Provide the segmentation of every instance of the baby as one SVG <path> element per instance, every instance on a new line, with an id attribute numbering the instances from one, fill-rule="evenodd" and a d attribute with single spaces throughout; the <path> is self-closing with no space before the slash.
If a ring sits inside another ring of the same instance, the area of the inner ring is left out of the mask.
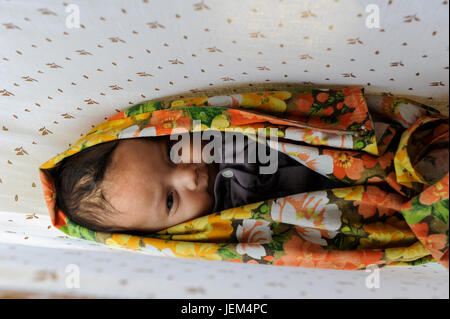
<path id="1" fill-rule="evenodd" d="M 202 139 L 200 143 L 192 143 L 192 138 L 185 139 L 189 143 L 186 149 L 180 141 L 167 136 L 126 139 L 103 143 L 89 148 L 65 159 L 50 172 L 54 176 L 57 195 L 56 200 L 58 207 L 64 211 L 68 217 L 76 223 L 92 230 L 110 232 L 123 232 L 133 234 L 142 234 L 158 231 L 207 214 L 255 202 L 303 192 L 342 186 L 309 169 L 282 152 L 277 152 L 266 145 L 266 152 L 276 152 L 278 164 L 276 172 L 272 174 L 260 174 L 261 163 L 257 158 L 256 163 L 228 161 L 225 147 L 227 139 L 222 138 L 220 163 L 205 160 L 201 153 L 208 141 Z M 248 137 L 241 133 L 226 133 L 245 136 L 243 144 L 236 143 L 233 154 L 237 160 L 239 152 L 245 152 L 245 160 L 251 151 Z"/>

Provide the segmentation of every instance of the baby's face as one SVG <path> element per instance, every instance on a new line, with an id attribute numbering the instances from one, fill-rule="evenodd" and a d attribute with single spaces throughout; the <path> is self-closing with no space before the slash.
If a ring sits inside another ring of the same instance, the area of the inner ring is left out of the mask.
<path id="1" fill-rule="evenodd" d="M 214 183 L 217 172 L 216 164 L 192 163 L 193 154 L 202 150 L 193 148 L 191 142 L 191 160 L 181 153 L 181 160 L 180 164 L 174 164 L 170 159 L 169 154 L 170 146 L 178 141 L 170 141 L 168 136 L 149 139 L 143 138 L 122 140 L 113 153 L 110 165 L 106 171 L 104 179 L 105 197 L 120 213 L 108 217 L 108 223 L 123 230 L 133 230 L 145 232 L 158 231 L 201 216 L 212 212 L 214 201 Z"/>

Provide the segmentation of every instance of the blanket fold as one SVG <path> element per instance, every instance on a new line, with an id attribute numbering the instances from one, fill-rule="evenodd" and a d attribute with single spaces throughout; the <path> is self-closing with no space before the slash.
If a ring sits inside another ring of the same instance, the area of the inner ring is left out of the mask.
<path id="1" fill-rule="evenodd" d="M 257 92 L 220 96 L 208 96 L 143 102 L 120 112 L 93 128 L 65 151 L 49 160 L 39 168 L 46 202 L 53 225 L 67 235 L 119 247 L 142 251 L 152 255 L 274 265 L 354 270 L 363 269 L 371 265 L 414 265 L 430 262 L 439 262 L 448 269 L 449 172 L 438 163 L 448 151 L 449 126 L 448 119 L 432 108 L 406 99 L 389 96 L 366 96 L 360 87 Z M 297 194 L 249 204 L 206 215 L 145 236 L 117 233 L 96 232 L 75 224 L 56 205 L 56 194 L 50 170 L 65 158 L 101 143 L 119 139 L 159 136 L 184 131 L 188 132 L 211 130 L 240 132 L 250 137 L 261 127 L 266 133 L 266 143 L 327 178 L 345 183 L 347 187 Z M 271 134 L 276 134 L 277 140 L 270 140 Z"/>

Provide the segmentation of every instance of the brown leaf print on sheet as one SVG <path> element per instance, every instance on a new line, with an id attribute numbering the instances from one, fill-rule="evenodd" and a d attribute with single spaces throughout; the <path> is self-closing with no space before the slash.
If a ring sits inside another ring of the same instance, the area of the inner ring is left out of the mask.
<path id="1" fill-rule="evenodd" d="M 223 51 L 219 49 L 214 46 L 215 47 L 207 48 L 208 51 L 212 53 L 215 52 L 223 52 Z"/>
<path id="2" fill-rule="evenodd" d="M 26 80 L 24 81 L 33 82 L 37 82 L 39 81 L 35 79 L 28 76 L 22 76 L 22 79 Z"/>
<path id="3" fill-rule="evenodd" d="M 400 66 L 404 67 L 404 65 L 402 61 L 397 61 L 399 62 L 393 62 L 389 65 L 392 67 L 396 67 Z"/>
<path id="4" fill-rule="evenodd" d="M 313 59 L 313 57 L 308 54 L 302 54 L 301 56 L 300 54 L 300 59 L 305 60 L 309 59 Z"/>
<path id="5" fill-rule="evenodd" d="M 53 15 L 57 16 L 58 15 L 54 12 L 46 8 L 41 8 L 36 10 L 42 13 L 40 14 L 47 15 Z"/>
<path id="6" fill-rule="evenodd" d="M 83 49 L 81 50 L 76 50 L 75 52 L 79 53 L 81 55 L 92 55 L 91 53 Z"/>
<path id="7" fill-rule="evenodd" d="M 200 3 L 193 4 L 195 12 L 196 11 L 200 11 L 204 9 L 209 10 L 210 10 L 210 7 L 203 2 L 205 1 L 201 1 Z"/>
<path id="8" fill-rule="evenodd" d="M 99 103 L 91 99 L 87 99 L 83 101 L 86 102 L 88 104 L 99 104 Z"/>
<path id="9" fill-rule="evenodd" d="M 357 38 L 355 38 L 347 39 L 348 44 L 347 42 L 347 44 L 352 45 L 359 44 L 363 44 L 363 43 L 358 36 Z"/>
<path id="10" fill-rule="evenodd" d="M 117 85 L 110 85 L 109 87 L 113 90 L 119 90 L 123 89 L 123 88 Z"/>
<path id="11" fill-rule="evenodd" d="M 147 25 L 150 25 L 148 26 L 152 29 L 162 28 L 160 29 L 165 29 L 165 26 L 160 24 L 156 21 L 152 22 L 148 22 Z"/>
<path id="12" fill-rule="evenodd" d="M 67 119 L 71 119 L 76 118 L 68 113 L 65 113 L 60 115 Z"/>
<path id="13" fill-rule="evenodd" d="M 12 23 L 3 23 L 3 24 L 6 28 L 7 29 L 15 29 L 22 30 L 21 28 Z"/>
<path id="14" fill-rule="evenodd" d="M 172 64 L 184 64 L 181 60 L 175 59 L 171 60 L 168 60 L 168 62 L 170 62 Z"/>
<path id="15" fill-rule="evenodd" d="M 419 22 L 420 20 L 421 19 L 417 17 L 417 14 L 413 14 L 415 15 L 411 15 L 405 16 L 403 19 L 405 20 L 402 22 L 406 23 L 410 23 L 414 21 Z"/>
<path id="16" fill-rule="evenodd" d="M 315 18 L 318 16 L 315 14 L 310 10 L 305 10 L 307 11 L 303 11 L 299 14 L 301 14 L 301 18 L 307 18 L 311 17 Z"/>
<path id="17" fill-rule="evenodd" d="M 24 150 L 22 146 L 18 147 L 13 150 L 16 152 L 16 155 L 29 155 L 27 151 L 25 149 Z"/>
<path id="18" fill-rule="evenodd" d="M 259 31 L 251 33 L 250 32 L 250 37 L 253 38 L 266 38 L 264 34 L 263 34 Z"/>
<path id="19" fill-rule="evenodd" d="M 446 86 L 445 83 L 444 83 L 441 81 L 437 81 L 435 82 L 431 82 L 430 81 L 429 86 L 435 86 L 433 87 L 440 86 Z"/>
<path id="20" fill-rule="evenodd" d="M 48 129 L 44 126 L 45 127 L 40 128 L 39 131 L 39 133 L 40 131 L 42 135 L 53 134 L 53 132 L 52 131 Z"/>
<path id="21" fill-rule="evenodd" d="M 14 96 L 14 94 L 10 92 L 5 89 L 1 90 L 0 89 L 0 94 L 4 96 Z"/>
<path id="22" fill-rule="evenodd" d="M 137 74 L 141 77 L 153 77 L 153 75 L 145 72 L 139 72 L 135 73 Z"/>
<path id="23" fill-rule="evenodd" d="M 126 41 L 118 37 L 112 37 L 108 38 L 110 40 L 114 43 L 119 43 L 117 42 L 126 43 Z"/>
<path id="24" fill-rule="evenodd" d="M 345 73 L 341 74 L 341 75 L 346 78 L 351 78 L 349 77 L 353 78 L 356 78 L 357 76 L 352 73 Z"/>
<path id="25" fill-rule="evenodd" d="M 265 71 L 270 71 L 270 68 L 269 68 L 265 66 L 261 66 L 257 67 L 258 70 Z"/>
<path id="26" fill-rule="evenodd" d="M 64 68 L 60 66 L 55 63 L 47 63 L 46 65 L 50 67 L 51 68 L 55 68 L 53 69 L 60 68 Z"/>

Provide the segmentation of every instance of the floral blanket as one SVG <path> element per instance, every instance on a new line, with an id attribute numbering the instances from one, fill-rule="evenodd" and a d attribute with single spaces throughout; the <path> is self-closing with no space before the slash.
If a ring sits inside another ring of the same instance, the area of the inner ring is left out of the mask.
<path id="1" fill-rule="evenodd" d="M 430 262 L 439 262 L 448 269 L 449 237 L 449 173 L 438 163 L 448 151 L 449 119 L 431 108 L 412 101 L 387 95 L 366 96 L 361 88 L 344 88 L 257 92 L 230 95 L 148 101 L 119 112 L 85 134 L 68 149 L 40 166 L 40 174 L 46 201 L 53 225 L 67 235 L 119 247 L 137 250 L 153 255 L 272 265 L 354 270 L 363 269 L 371 265 L 414 265 Z M 344 182 L 347 187 L 297 194 L 249 204 L 206 215 L 145 236 L 98 232 L 76 225 L 55 204 L 55 189 L 48 170 L 65 158 L 97 144 L 117 139 L 166 135 L 181 127 L 189 131 L 219 130 L 247 133 L 250 129 L 266 128 L 267 143 L 292 157 L 302 164 L 331 179 Z M 271 128 L 276 128 L 278 141 L 270 140 Z"/>

